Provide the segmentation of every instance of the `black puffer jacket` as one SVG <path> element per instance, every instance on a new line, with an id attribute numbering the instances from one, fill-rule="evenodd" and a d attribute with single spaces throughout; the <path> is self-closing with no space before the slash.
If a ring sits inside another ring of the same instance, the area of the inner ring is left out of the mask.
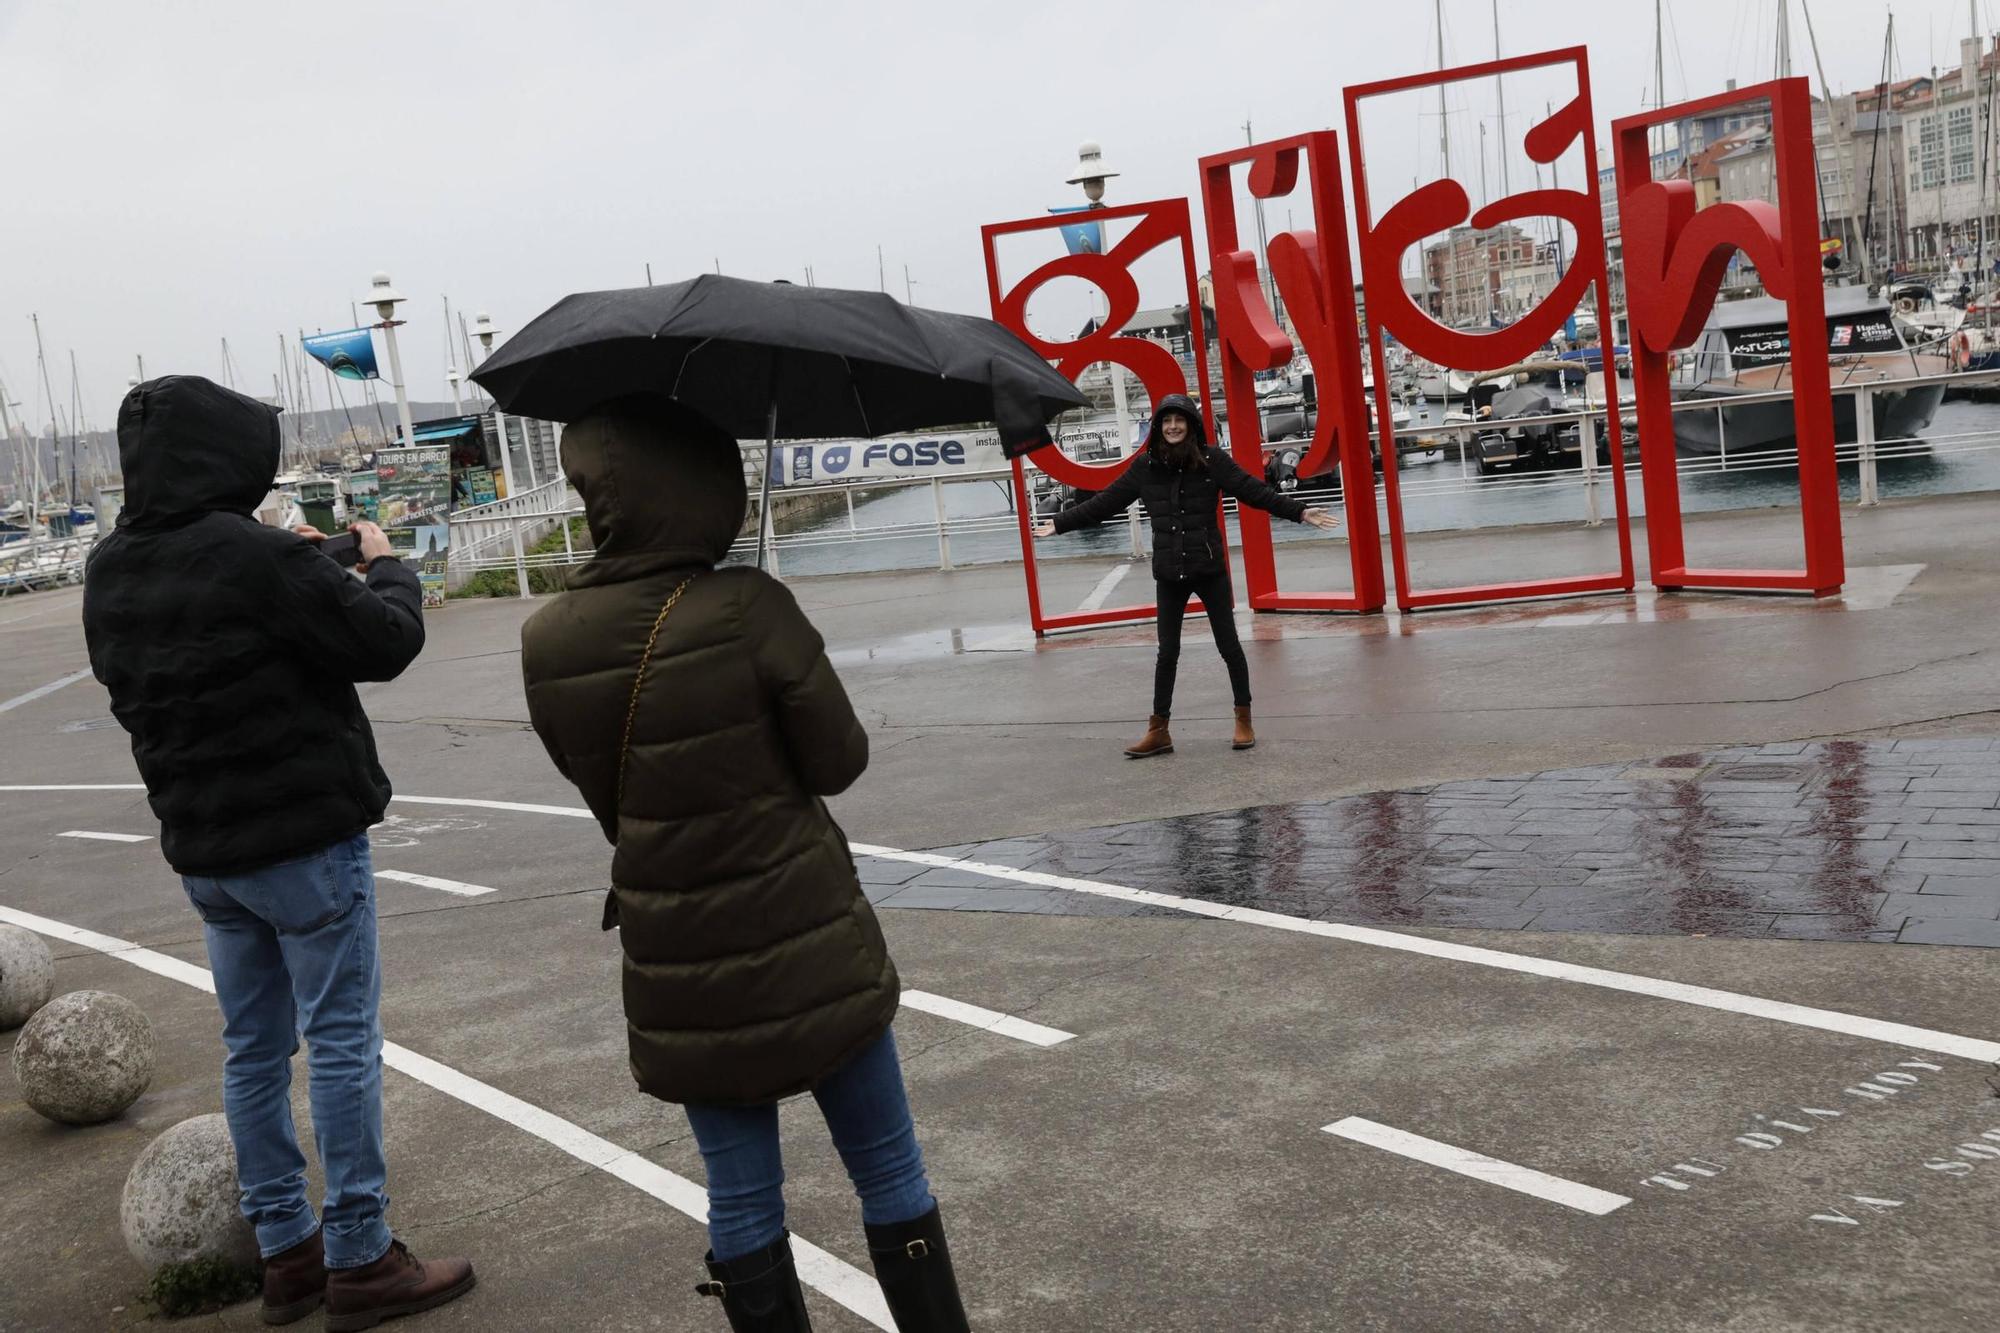
<path id="1" fill-rule="evenodd" d="M 868 766 L 868 739 L 813 627 L 785 586 L 752 568 L 716 569 L 741 529 L 747 506 L 743 468 L 735 440 L 685 410 L 667 402 L 614 404 L 573 424 L 563 436 L 564 469 L 586 508 L 597 554 L 521 630 L 528 715 L 558 768 L 576 784 L 614 849 L 608 919 L 619 923 L 631 1069 L 640 1088 L 666 1101 L 759 1106 L 813 1087 L 877 1039 L 897 1014 L 901 985 L 843 836 L 822 799 L 846 790 Z"/>
<path id="2" fill-rule="evenodd" d="M 1296 522 L 1303 521 L 1306 505 L 1279 493 L 1247 473 L 1227 454 L 1207 442 L 1200 412 L 1191 399 L 1179 394 L 1163 398 L 1154 416 L 1146 447 L 1106 490 L 1061 512 L 1054 521 L 1058 534 L 1100 523 L 1125 511 L 1134 501 L 1143 501 L 1153 532 L 1152 568 L 1156 581 L 1185 583 L 1225 572 L 1225 543 L 1219 520 L 1220 497 L 1226 492 L 1245 504 Z M 1171 465 L 1159 420 L 1170 411 L 1187 417 L 1205 465 L 1191 471 Z"/>
<path id="3" fill-rule="evenodd" d="M 121 404 L 117 429 L 127 502 L 114 532 L 99 542 L 88 561 L 83 616 L 92 671 L 110 692 L 113 713 L 129 734 L 170 865 L 182 874 L 221 875 L 252 870 L 317 851 L 378 822 L 391 793 L 353 683 L 392 679 L 413 661 L 424 641 L 419 579 L 394 558 L 375 561 L 364 584 L 296 534 L 260 525 L 249 515 L 271 488 L 281 453 L 277 411 L 198 377 L 169 376 L 135 387 Z"/>

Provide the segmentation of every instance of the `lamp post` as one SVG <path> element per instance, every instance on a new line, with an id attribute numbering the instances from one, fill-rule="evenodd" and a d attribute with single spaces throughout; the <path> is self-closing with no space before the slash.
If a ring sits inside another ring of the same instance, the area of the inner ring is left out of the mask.
<path id="1" fill-rule="evenodd" d="M 1107 167 L 1100 144 L 1094 141 L 1086 141 L 1079 146 L 1077 165 L 1065 183 L 1082 187 L 1090 209 L 1102 208 L 1106 181 L 1121 174 Z M 1130 449 L 1132 428 L 1123 367 L 1115 363 L 1108 363 L 1113 390 L 1114 410 L 1120 456 Z M 1133 557 L 1144 556 L 1143 544 L 1138 525 L 1138 510 L 1136 506 L 1127 511 Z M 1110 313 L 1108 295 L 1104 299 L 1104 320 L 1108 321 Z"/>
<path id="2" fill-rule="evenodd" d="M 524 599 L 531 597 L 520 518 L 516 509 L 504 519 L 509 527 L 517 577 L 517 595 Z M 493 408 L 494 425 L 502 457 L 503 476 L 510 502 L 516 494 L 505 417 L 495 400 Z M 501 331 L 492 321 L 488 312 L 481 311 L 477 314 L 472 331 L 480 343 L 482 364 L 491 354 L 494 341 Z M 523 431 L 525 441 L 525 421 Z"/>
<path id="3" fill-rule="evenodd" d="M 504 481 L 510 498 L 516 494 L 514 472 L 505 416 L 495 401 L 493 409 L 495 429 L 501 454 Z M 482 364 L 491 355 L 494 342 L 502 330 L 493 323 L 488 312 L 481 311 L 476 316 L 472 331 L 480 343 Z M 529 459 L 530 485 L 534 485 L 532 460 Z M 525 443 L 525 422 L 523 431 Z"/>
<path id="4" fill-rule="evenodd" d="M 387 272 L 378 272 L 372 278 L 370 292 L 362 300 L 374 306 L 381 322 L 376 326 L 383 330 L 389 357 L 392 388 L 395 396 L 399 422 L 405 446 L 414 445 L 414 429 L 405 388 L 398 344 L 395 330 L 401 322 L 395 319 L 395 307 L 406 299 L 392 285 Z"/>

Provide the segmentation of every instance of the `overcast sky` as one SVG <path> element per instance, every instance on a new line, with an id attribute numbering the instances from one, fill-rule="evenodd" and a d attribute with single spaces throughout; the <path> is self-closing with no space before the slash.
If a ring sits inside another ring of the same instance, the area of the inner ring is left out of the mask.
<path id="1" fill-rule="evenodd" d="M 48 420 L 29 316 L 39 313 L 56 397 L 67 403 L 73 349 L 89 424 L 108 427 L 140 354 L 149 373 L 223 374 L 221 339 L 228 338 L 240 387 L 269 395 L 280 331 L 344 328 L 373 271 L 384 268 L 409 298 L 403 353 L 412 397 L 445 398 L 443 297 L 512 331 L 570 291 L 674 280 L 720 265 L 729 274 L 874 288 L 881 245 L 890 290 L 902 294 L 907 264 L 918 304 L 986 313 L 978 226 L 1081 200 L 1066 184 L 1080 139 L 1098 138 L 1119 171 L 1109 202 L 1196 194 L 1195 159 L 1241 143 L 1246 116 L 1262 139 L 1340 124 L 1342 86 L 1434 67 L 1436 28 L 1426 0 L 1186 3 L 1180 0 L 855 3 L 359 0 L 320 4 L 241 0 L 0 0 L 0 378 L 34 427 Z M 1582 42 L 1590 47 L 1600 140 L 1610 119 L 1653 101 L 1653 7 L 1647 0 L 1499 0 L 1500 40 L 1507 55 Z M 1673 0 L 1667 5 L 1666 90 L 1670 101 L 1771 75 L 1776 0 Z M 1874 83 L 1883 57 L 1883 0 L 1810 0 L 1827 75 L 1837 92 Z M 1899 75 L 1954 63 L 1971 22 L 1965 0 L 1895 0 Z M 1373 177 L 1401 182 L 1437 174 L 1435 101 L 1387 115 L 1367 150 Z M 1492 0 L 1444 0 L 1447 60 L 1485 60 L 1494 50 Z M 1481 119 L 1499 143 L 1489 83 L 1451 96 L 1455 175 L 1472 181 Z M 1805 22 L 1793 0 L 1796 73 L 1813 73 Z"/>

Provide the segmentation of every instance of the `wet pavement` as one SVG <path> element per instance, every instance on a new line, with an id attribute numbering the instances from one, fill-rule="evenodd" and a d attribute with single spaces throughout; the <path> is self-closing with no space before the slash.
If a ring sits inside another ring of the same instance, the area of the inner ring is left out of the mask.
<path id="1" fill-rule="evenodd" d="M 1616 763 L 1139 822 L 939 849 L 954 857 L 1328 921 L 1403 926 L 2000 946 L 2000 740 L 1977 738 L 1776 743 L 1673 755 L 1648 763 Z M 1009 883 L 970 871 L 865 860 L 861 868 L 873 900 L 894 907 L 1100 915 L 1180 915 L 1169 909 Z"/>

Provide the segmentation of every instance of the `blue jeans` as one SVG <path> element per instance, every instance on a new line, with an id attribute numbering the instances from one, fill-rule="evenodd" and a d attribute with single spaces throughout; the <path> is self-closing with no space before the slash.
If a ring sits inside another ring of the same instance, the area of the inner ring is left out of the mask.
<path id="1" fill-rule="evenodd" d="M 326 1180 L 323 1244 L 328 1268 L 354 1268 L 373 1262 L 390 1248 L 382 1119 L 382 1034 L 379 1012 L 381 982 L 370 848 L 363 834 L 308 856 L 236 876 L 183 878 L 184 887 L 204 923 L 207 949 L 224 1022 L 224 1107 L 237 1157 L 242 1212 L 254 1227 L 266 1259 L 307 1239 L 321 1227 L 306 1196 L 305 1159 L 298 1144 L 290 1102 L 291 1063 L 301 1032 L 308 1047 L 312 1124 Z"/>
<path id="2" fill-rule="evenodd" d="M 926 1215 L 934 1205 L 914 1131 L 892 1031 L 887 1033 L 812 1091 L 860 1199 L 864 1223 L 878 1225 L 907 1221 Z M 721 1107 L 690 1104 L 684 1107 L 706 1165 L 711 1249 L 718 1262 L 740 1258 L 775 1243 L 785 1231 L 783 1175 L 777 1106 Z"/>

